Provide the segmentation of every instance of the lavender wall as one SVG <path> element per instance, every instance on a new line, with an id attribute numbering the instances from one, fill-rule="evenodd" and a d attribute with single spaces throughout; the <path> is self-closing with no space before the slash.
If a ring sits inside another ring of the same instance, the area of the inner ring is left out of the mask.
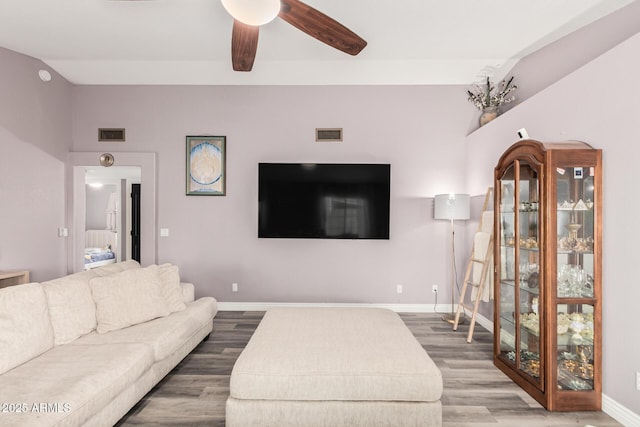
<path id="1" fill-rule="evenodd" d="M 519 61 L 509 74 L 515 76 L 515 80 L 518 85 L 517 98 L 517 103 L 522 102 L 599 56 L 640 31 L 640 0 L 637 0 L 615 12 L 596 21 L 523 58 Z M 509 104 L 503 110 L 511 108 L 517 104 Z"/>
<path id="2" fill-rule="evenodd" d="M 75 89 L 74 130 L 74 151 L 149 151 L 158 152 L 158 227 L 170 229 L 170 236 L 158 239 L 158 261 L 179 264 L 183 278 L 196 282 L 198 295 L 212 295 L 224 302 L 350 302 L 433 304 L 432 283 L 441 285 L 440 302 L 449 302 L 448 285 L 448 222 L 432 221 L 432 199 L 435 193 L 464 191 L 464 125 L 475 112 L 458 87 L 196 87 L 82 86 Z M 278 240 L 257 238 L 257 163 L 270 161 L 293 162 L 387 162 L 392 164 L 391 237 L 390 241 Z M 185 196 L 185 135 L 227 135 L 227 197 Z M 107 144 L 96 142 L 96 128 L 107 126 L 127 127 L 127 143 Z M 344 127 L 344 143 L 314 143 L 314 129 L 318 127 Z M 239 293 L 231 293 L 231 283 L 239 283 Z M 396 284 L 403 284 L 403 295 L 396 294 Z"/>
<path id="3" fill-rule="evenodd" d="M 472 193 L 481 191 L 493 181 L 493 168 L 500 154 L 517 139 L 516 131 L 525 126 L 531 138 L 543 141 L 581 140 L 603 150 L 604 174 L 603 251 L 603 327 L 604 393 L 636 414 L 640 414 L 640 392 L 635 389 L 635 374 L 640 371 L 640 343 L 636 327 L 640 288 L 637 284 L 637 241 L 638 237 L 637 212 L 640 207 L 633 162 L 640 158 L 640 129 L 637 124 L 640 111 L 640 87 L 635 83 L 640 72 L 640 33 L 559 81 L 469 136 L 466 148 L 467 164 L 467 187 Z"/>
<path id="4" fill-rule="evenodd" d="M 53 80 L 47 83 L 41 81 L 38 76 L 38 69 L 48 69 L 41 61 L 0 48 L 0 143 L 0 270 L 23 269 L 31 270 L 31 280 L 41 281 L 60 276 L 66 272 L 66 239 L 57 237 L 57 228 L 65 225 L 65 158 L 71 147 L 71 85 L 52 70 Z"/>

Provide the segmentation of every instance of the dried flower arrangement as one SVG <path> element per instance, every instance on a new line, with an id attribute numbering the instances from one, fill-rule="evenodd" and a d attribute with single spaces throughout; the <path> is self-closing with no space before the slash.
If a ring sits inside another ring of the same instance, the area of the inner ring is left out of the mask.
<path id="1" fill-rule="evenodd" d="M 513 82 L 514 77 L 512 76 L 508 81 L 504 80 L 500 81 L 500 89 L 496 92 L 496 88 L 487 76 L 486 83 L 483 85 L 475 84 L 475 93 L 467 89 L 468 96 L 468 100 L 474 104 L 478 109 L 482 110 L 488 107 L 497 107 L 503 104 L 509 103 L 515 100 L 515 95 L 507 96 L 518 87 Z"/>

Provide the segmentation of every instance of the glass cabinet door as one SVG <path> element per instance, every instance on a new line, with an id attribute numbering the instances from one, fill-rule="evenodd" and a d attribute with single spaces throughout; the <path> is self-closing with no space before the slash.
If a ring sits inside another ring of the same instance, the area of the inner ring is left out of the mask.
<path id="1" fill-rule="evenodd" d="M 506 170 L 501 180 L 500 221 L 501 256 L 500 277 L 500 349 L 505 358 L 539 387 L 542 388 L 541 373 L 541 341 L 540 266 L 541 262 L 539 229 L 540 195 L 539 174 L 531 165 L 524 161 L 515 160 L 513 167 Z"/>
<path id="2" fill-rule="evenodd" d="M 499 269 L 500 277 L 499 285 L 500 289 L 500 321 L 500 354 L 506 357 L 508 362 L 515 365 L 516 343 L 515 338 L 516 334 L 515 323 L 515 278 L 516 274 L 515 253 L 515 206 L 516 202 L 515 195 L 515 168 L 511 165 L 504 174 L 501 180 L 500 205 L 500 222 L 499 226 L 500 240 L 500 256 L 501 264 Z"/>
<path id="3" fill-rule="evenodd" d="M 594 389 L 594 306 L 589 304 L 558 304 L 558 320 L 557 324 L 558 330 L 558 354 L 557 385 L 559 390 L 570 390 L 589 391 Z"/>
<path id="4" fill-rule="evenodd" d="M 517 286 L 519 297 L 519 332 L 521 345 L 520 354 L 520 369 L 539 383 L 541 375 L 541 311 L 539 301 L 540 277 L 539 219 L 539 186 L 538 173 L 532 166 L 525 162 L 519 162 L 519 176 L 518 209 L 517 221 L 518 225 L 518 248 L 517 252 L 518 266 Z"/>
<path id="5" fill-rule="evenodd" d="M 569 166 L 556 168 L 557 190 L 557 270 L 556 274 L 557 310 L 557 350 L 558 354 L 557 385 L 559 390 L 593 390 L 594 360 L 594 226 L 594 167 Z"/>

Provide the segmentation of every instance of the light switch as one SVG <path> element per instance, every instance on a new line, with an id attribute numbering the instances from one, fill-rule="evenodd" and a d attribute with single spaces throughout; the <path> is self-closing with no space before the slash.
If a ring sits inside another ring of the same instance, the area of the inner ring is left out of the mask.
<path id="1" fill-rule="evenodd" d="M 169 235 L 169 229 L 167 228 L 161 228 L 160 231 L 160 237 L 168 237 Z"/>

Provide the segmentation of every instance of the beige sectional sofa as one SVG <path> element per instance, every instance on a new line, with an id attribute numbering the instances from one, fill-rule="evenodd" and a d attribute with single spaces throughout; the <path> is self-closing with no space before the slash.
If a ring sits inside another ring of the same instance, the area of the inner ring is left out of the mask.
<path id="1" fill-rule="evenodd" d="M 0 426 L 107 426 L 115 423 L 212 331 L 212 320 L 217 311 L 217 301 L 208 296 L 195 301 L 193 284 L 180 283 L 178 267 L 169 265 L 142 267 L 133 260 L 66 276 L 52 281 L 15 286 L 0 290 Z"/>

